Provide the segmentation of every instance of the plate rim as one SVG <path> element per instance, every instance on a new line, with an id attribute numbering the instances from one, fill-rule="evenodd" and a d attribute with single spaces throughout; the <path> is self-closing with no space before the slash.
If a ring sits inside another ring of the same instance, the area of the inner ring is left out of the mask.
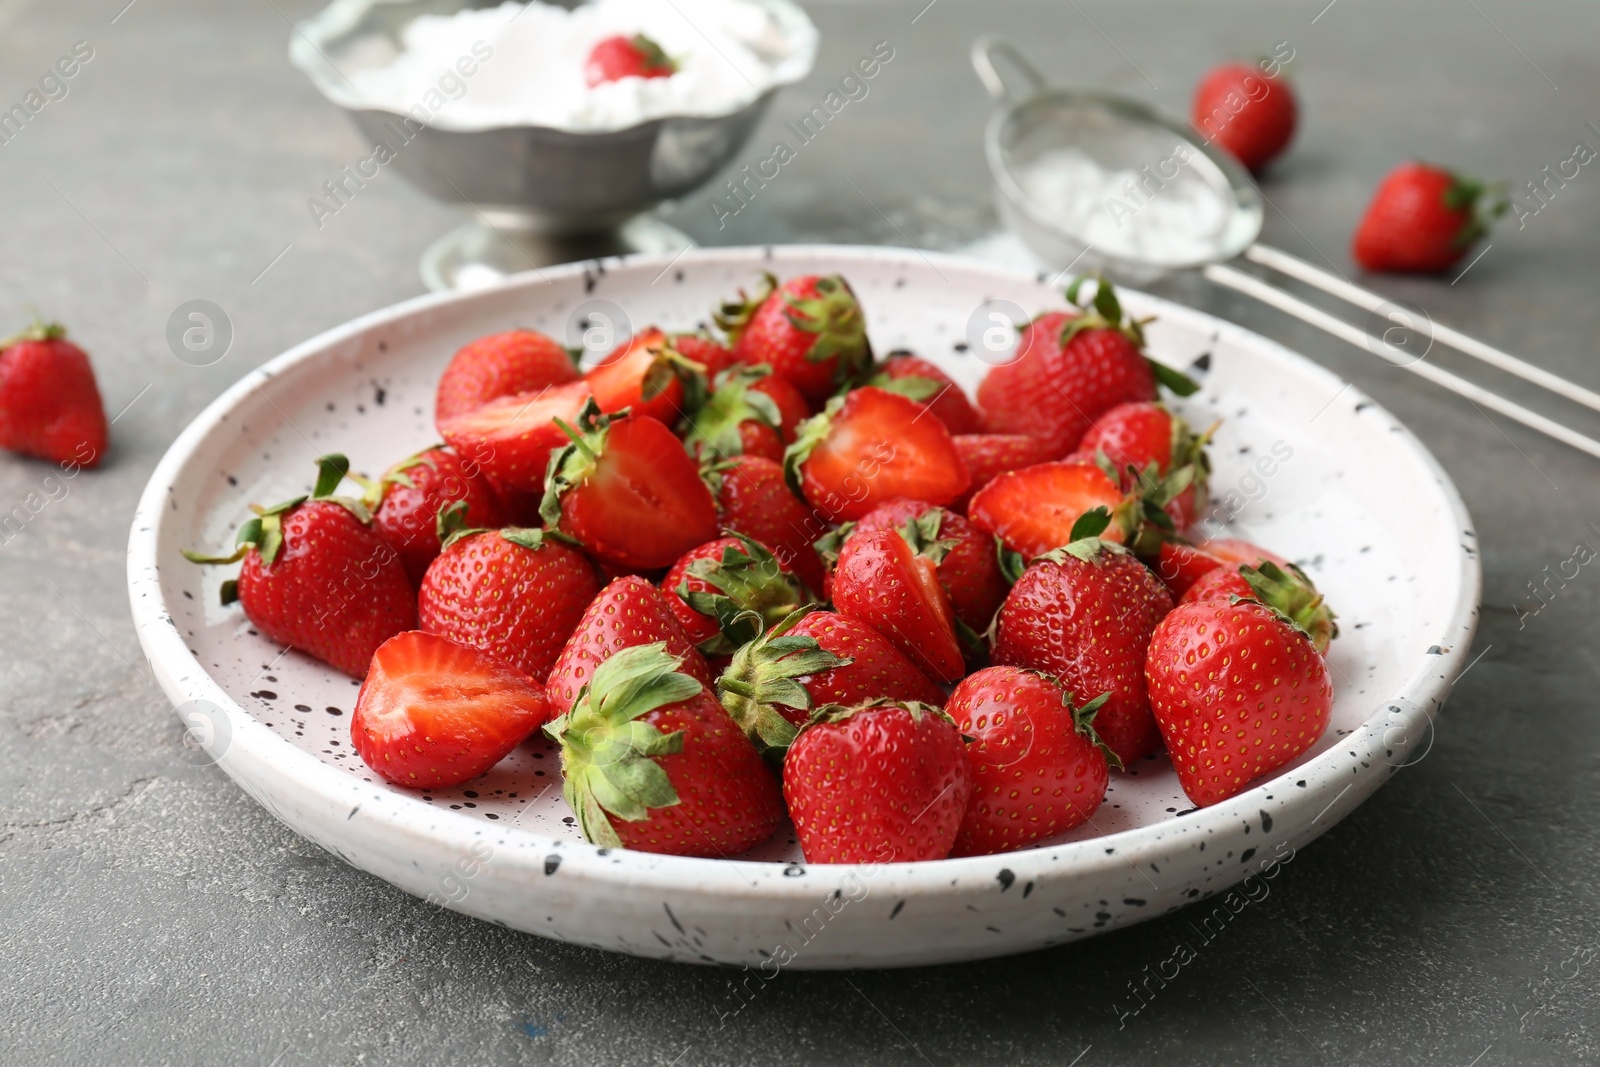
<path id="1" fill-rule="evenodd" d="M 535 292 L 554 283 L 618 269 L 664 269 L 683 260 L 760 268 L 786 256 L 856 261 L 983 270 L 1000 282 L 1038 285 L 1047 274 L 964 256 L 887 246 L 795 244 L 693 248 L 674 254 L 636 254 L 583 261 L 517 274 L 484 289 L 423 294 L 361 315 L 309 338 L 249 371 L 205 407 L 177 436 L 151 474 L 134 514 L 127 547 L 129 595 L 136 632 L 153 673 L 175 707 L 206 700 L 226 713 L 228 730 L 222 751 L 207 753 L 240 787 L 303 837 L 310 830 L 292 822 L 240 777 L 246 766 L 339 807 L 351 802 L 380 839 L 410 838 L 453 856 L 464 843 L 493 832 L 507 849 L 494 866 L 535 871 L 555 851 L 571 874 L 642 892 L 815 900 L 817 880 L 786 876 L 795 864 L 739 859 L 707 859 L 614 850 L 507 825 L 489 826 L 460 813 L 438 808 L 325 763 L 262 725 L 222 688 L 192 653 L 162 599 L 158 552 L 170 488 L 199 445 L 246 399 L 282 373 L 366 332 L 440 307 L 465 304 L 517 288 Z M 1252 821 L 1279 775 L 1260 781 L 1231 799 L 1177 818 L 1068 843 L 996 855 L 886 864 L 801 865 L 802 869 L 837 882 L 853 875 L 881 879 L 908 895 L 965 895 L 978 883 L 992 883 L 997 859 L 1021 879 L 1052 880 L 1167 853 L 1170 838 L 1210 826 Z M 1329 809 L 1355 784 L 1366 785 L 1358 797 L 1308 837 L 1329 829 L 1408 761 L 1393 756 L 1407 753 L 1449 693 L 1477 629 L 1482 583 L 1480 553 L 1460 547 L 1457 600 L 1439 626 L 1450 646 L 1408 674 L 1390 699 L 1392 718 L 1375 711 L 1337 745 L 1295 770 L 1307 783 L 1307 796 L 1345 782 Z M 1241 333 L 1383 415 L 1431 475 L 1458 529 L 1476 542 L 1475 527 L 1455 484 L 1430 450 L 1389 410 L 1308 357 L 1274 340 L 1204 311 L 1139 291 L 1139 299 L 1182 318 L 1196 315 L 1221 331 Z M 1353 745 L 1368 765 L 1351 778 L 1344 753 Z M 1385 736 L 1396 728 L 1406 731 L 1398 742 Z"/>

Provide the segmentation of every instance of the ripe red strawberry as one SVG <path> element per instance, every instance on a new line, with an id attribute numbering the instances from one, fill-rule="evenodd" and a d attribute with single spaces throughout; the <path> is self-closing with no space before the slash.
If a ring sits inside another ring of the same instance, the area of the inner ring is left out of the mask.
<path id="1" fill-rule="evenodd" d="M 1095 419 L 1119 403 L 1156 399 L 1158 381 L 1180 395 L 1189 395 L 1197 387 L 1184 376 L 1144 357 L 1142 323 L 1126 318 L 1111 284 L 1100 278 L 1092 304 L 1068 312 L 1050 312 L 1022 328 L 1015 360 L 992 369 L 979 386 L 978 399 L 990 432 L 1033 435 L 1045 443 L 1055 458 L 1072 450 Z M 1086 278 L 1078 278 L 1067 291 L 1068 299 L 1076 303 Z"/>
<path id="2" fill-rule="evenodd" d="M 548 675 L 546 687 L 554 713 L 569 711 L 583 686 L 588 684 L 597 667 L 623 649 L 661 642 L 669 654 L 682 660 L 681 669 L 709 688 L 713 677 L 703 657 L 685 634 L 662 593 L 641 576 L 625 576 L 612 581 L 589 603 Z"/>
<path id="3" fill-rule="evenodd" d="M 703 373 L 708 380 L 714 380 L 717 376 L 737 363 L 731 350 L 704 333 L 678 333 L 669 336 L 669 344 L 684 358 L 704 368 Z"/>
<path id="4" fill-rule="evenodd" d="M 1091 724 L 1103 698 L 1074 707 L 1074 696 L 1050 675 L 1009 666 L 995 666 L 973 673 L 954 688 L 945 707 L 960 731 L 972 740 L 967 747 L 975 783 L 952 853 L 960 856 L 1010 852 L 1079 826 L 1091 818 L 1103 800 L 1108 782 L 1108 756 Z"/>
<path id="5" fill-rule="evenodd" d="M 1165 509 L 1176 531 L 1184 531 L 1207 504 L 1210 463 L 1205 450 L 1211 431 L 1194 435 L 1186 422 L 1157 402 L 1134 402 L 1113 407 L 1094 422 L 1077 446 L 1079 451 L 1097 457 L 1103 454 L 1125 489 L 1162 485 Z M 1139 476 L 1128 473 L 1131 467 Z"/>
<path id="6" fill-rule="evenodd" d="M 842 544 L 830 591 L 838 612 L 864 622 L 890 640 L 935 681 L 953 682 L 965 674 L 964 659 L 956 635 L 948 596 L 938 581 L 935 560 L 916 554 L 901 533 L 892 529 L 857 531 Z"/>
<path id="7" fill-rule="evenodd" d="M 902 498 L 882 504 L 853 525 L 848 524 L 818 542 L 819 551 L 837 558 L 838 550 L 853 533 L 877 530 L 893 530 L 901 533 L 916 552 L 936 561 L 938 582 L 945 588 L 955 618 L 978 635 L 986 631 L 1010 588 L 998 562 L 995 540 L 953 511 Z"/>
<path id="8" fill-rule="evenodd" d="M 389 469 L 378 481 L 368 484 L 364 502 L 373 512 L 373 529 L 398 552 L 414 586 L 440 552 L 439 515 L 448 505 L 459 502 L 465 505 L 464 524 L 471 527 L 496 528 L 507 524 L 503 508 L 491 484 L 444 447 L 434 447 L 415 455 Z"/>
<path id="9" fill-rule="evenodd" d="M 972 790 L 972 773 L 961 734 L 943 710 L 914 702 L 875 701 L 850 707 L 831 705 L 820 708 L 790 747 L 783 764 L 783 791 L 805 859 L 812 863 L 905 862 L 942 859 L 950 853 Z"/>
<path id="10" fill-rule="evenodd" d="M 868 384 L 900 392 L 921 405 L 941 421 L 952 435 L 977 434 L 982 433 L 982 418 L 959 385 L 936 365 L 907 351 L 899 350 L 890 352 Z"/>
<path id="11" fill-rule="evenodd" d="M 1126 766 L 1160 748 L 1160 737 L 1150 710 L 1144 675 L 1145 654 L 1157 623 L 1172 609 L 1172 599 L 1158 579 L 1126 549 L 1092 538 L 1079 540 L 1036 561 L 1018 580 L 998 615 L 992 659 L 995 664 L 1019 666 L 1052 674 L 1072 693 L 1085 700 L 1109 693 L 1095 720 L 1096 732 Z"/>
<path id="12" fill-rule="evenodd" d="M 549 706 L 541 686 L 517 670 L 477 650 L 422 631 L 406 631 L 387 640 L 375 651 L 351 718 L 351 742 L 364 762 L 376 773 L 395 785 L 418 789 L 451 788 L 484 774 L 548 719 Z"/>
<path id="13" fill-rule="evenodd" d="M 439 422 L 440 433 L 464 462 L 488 476 L 498 488 L 509 490 L 511 495 L 542 490 L 551 453 L 569 442 L 556 419 L 572 423 L 593 399 L 589 383 L 580 380 L 495 399 L 467 413 L 454 416 Z"/>
<path id="14" fill-rule="evenodd" d="M 1001 473 L 1035 465 L 1059 458 L 1043 440 L 1020 434 L 987 434 L 954 435 L 953 441 L 971 477 L 968 491 L 951 505 L 953 509 L 966 514 L 973 495 Z"/>
<path id="15" fill-rule="evenodd" d="M 758 456 L 737 456 L 706 469 L 705 478 L 712 484 L 723 527 L 745 534 L 766 546 L 783 565 L 788 568 L 814 593 L 824 593 L 826 583 L 822 564 L 812 544 L 828 530 L 826 520 L 805 505 L 790 491 L 781 466 Z"/>
<path id="16" fill-rule="evenodd" d="M 946 693 L 914 665 L 896 646 L 864 622 L 838 613 L 801 609 L 737 651 L 717 683 L 717 692 L 728 713 L 763 750 L 782 750 L 793 740 L 797 728 L 804 725 L 812 708 L 827 704 L 851 705 L 879 698 L 942 705 Z"/>
<path id="17" fill-rule="evenodd" d="M 807 599 L 797 579 L 763 546 L 744 535 L 737 534 L 704 544 L 681 557 L 668 571 L 660 586 L 667 603 L 690 639 L 706 654 L 725 657 L 798 609 Z"/>
<path id="18" fill-rule="evenodd" d="M 0 448 L 79 468 L 97 467 L 107 448 L 108 427 L 92 366 L 85 351 L 67 340 L 64 326 L 36 323 L 24 331 L 0 342 Z"/>
<path id="19" fill-rule="evenodd" d="M 802 396 L 787 381 L 772 374 L 766 366 L 750 367 L 739 366 L 718 377 L 716 386 L 704 406 L 690 416 L 684 442 L 690 453 L 704 459 L 722 459 L 741 454 L 757 455 L 782 463 L 786 446 L 794 440 L 798 426 L 810 415 L 809 407 Z"/>
<path id="20" fill-rule="evenodd" d="M 386 640 L 417 625 L 413 590 L 398 553 L 369 526 L 370 516 L 361 502 L 331 496 L 349 467 L 344 456 L 323 456 L 313 498 L 298 497 L 270 508 L 253 508 L 257 515 L 239 529 L 236 552 L 223 558 L 184 551 L 192 563 L 223 564 L 244 560 L 238 578 L 222 585 L 223 604 L 239 601 L 247 617 L 267 639 L 296 648 L 358 679 L 365 675 L 374 651 Z"/>
<path id="21" fill-rule="evenodd" d="M 967 515 L 976 526 L 999 537 L 1012 550 L 1028 561 L 1069 543 L 1078 520 L 1094 510 L 1104 508 L 1113 521 L 1099 536 L 1119 543 L 1125 540 L 1131 526 L 1137 524 L 1132 511 L 1136 501 L 1126 496 L 1105 472 L 1095 464 L 1078 461 L 1063 461 L 1042 464 L 1001 474 L 973 496 Z"/>
<path id="22" fill-rule="evenodd" d="M 874 387 L 863 387 L 829 401 L 823 412 L 806 422 L 784 458 L 789 479 L 813 505 L 834 521 L 858 519 L 885 501 L 899 497 L 921 499 L 937 505 L 948 504 L 964 492 L 970 480 L 946 428 L 935 418 L 924 418 L 921 407 L 905 397 Z"/>
<path id="23" fill-rule="evenodd" d="M 1244 564 L 1255 566 L 1268 561 L 1286 569 L 1293 565 L 1281 556 L 1240 539 L 1216 538 L 1193 544 L 1180 540 L 1163 540 L 1153 567 L 1176 599 L 1184 596 L 1193 585 L 1219 567 Z"/>
<path id="24" fill-rule="evenodd" d="M 492 531 L 456 527 L 462 514 L 458 505 L 446 516 L 446 548 L 427 570 L 418 595 L 420 628 L 475 648 L 543 683 L 590 602 L 600 592 L 600 583 L 592 565 L 581 553 L 538 530 L 515 528 Z"/>
<path id="25" fill-rule="evenodd" d="M 1196 87 L 1191 109 L 1191 123 L 1201 136 L 1230 154 L 1251 171 L 1259 171 L 1286 148 L 1295 133 L 1297 110 L 1295 97 L 1286 78 L 1269 75 L 1256 64 L 1228 63 L 1212 69 Z"/>
<path id="26" fill-rule="evenodd" d="M 460 349 L 440 377 L 436 394 L 435 419 L 440 426 L 449 419 L 472 412 L 494 400 L 519 394 L 536 393 L 548 387 L 575 381 L 581 376 L 569 353 L 548 336 L 529 330 L 518 329 L 481 337 Z"/>
<path id="27" fill-rule="evenodd" d="M 1160 542 L 1157 557 L 1150 565 L 1175 599 L 1182 597 L 1195 583 L 1222 564 L 1221 560 L 1201 547 L 1180 539 L 1164 539 Z"/>
<path id="28" fill-rule="evenodd" d="M 1395 169 L 1381 181 L 1353 237 L 1352 255 L 1363 268 L 1374 271 L 1416 273 L 1436 273 L 1453 266 L 1487 230 L 1490 220 L 1505 211 L 1505 200 L 1497 198 L 1485 204 L 1486 185 L 1431 165 L 1411 161 Z"/>
<path id="29" fill-rule="evenodd" d="M 779 286 L 771 274 L 764 276 L 764 291 L 752 301 L 744 297 L 724 305 L 715 318 L 730 338 L 735 359 L 746 364 L 768 364 L 775 374 L 790 381 L 813 403 L 821 402 L 843 384 L 856 379 L 872 362 L 862 311 L 849 285 L 840 275 L 794 277 Z"/>
<path id="30" fill-rule="evenodd" d="M 1331 641 L 1338 633 L 1335 616 L 1313 584 L 1303 571 L 1291 564 L 1281 566 L 1265 558 L 1257 565 L 1229 563 L 1214 569 L 1194 583 L 1180 601 L 1185 604 L 1228 599 L 1235 597 L 1258 600 L 1279 612 L 1308 634 L 1319 652 L 1326 653 Z"/>
<path id="31" fill-rule="evenodd" d="M 607 355 L 584 375 L 601 412 L 610 414 L 628 410 L 634 415 L 654 418 L 670 426 L 678 420 L 685 398 L 685 382 L 690 381 L 698 391 L 701 387 L 695 380 L 701 373 L 698 367 L 676 351 L 660 329 L 652 327 L 641 332 Z"/>
<path id="32" fill-rule="evenodd" d="M 1210 806 L 1242 792 L 1250 782 L 1294 760 L 1315 744 L 1328 727 L 1334 695 L 1327 665 L 1308 636 L 1282 615 L 1255 601 L 1209 601 L 1178 606 L 1157 626 L 1149 647 L 1146 673 L 1151 704 L 1184 792 L 1198 807 Z"/>
<path id="33" fill-rule="evenodd" d="M 668 56 L 654 40 L 643 34 L 636 34 L 631 36 L 617 35 L 605 38 L 594 45 L 585 61 L 584 68 L 586 83 L 590 88 L 631 77 L 648 78 L 670 77 L 679 70 L 678 64 Z"/>
<path id="34" fill-rule="evenodd" d="M 724 858 L 744 852 L 771 836 L 784 817 L 780 788 L 760 756 L 699 680 L 678 670 L 681 660 L 656 643 L 617 652 L 594 671 L 591 683 L 572 708 L 545 728 L 548 735 L 560 744 L 565 797 L 586 839 L 601 846 L 681 855 Z"/>
<path id="35" fill-rule="evenodd" d="M 650 417 L 613 418 L 599 413 L 591 403 L 579 415 L 571 442 L 552 458 L 541 513 L 549 527 L 579 541 L 594 558 L 617 567 L 648 569 L 667 567 L 685 552 L 718 536 L 715 502 L 699 475 L 699 468 L 667 426 Z"/>

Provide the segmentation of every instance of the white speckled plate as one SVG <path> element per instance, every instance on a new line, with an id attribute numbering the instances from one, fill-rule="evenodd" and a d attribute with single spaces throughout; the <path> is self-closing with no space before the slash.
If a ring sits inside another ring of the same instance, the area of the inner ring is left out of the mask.
<path id="1" fill-rule="evenodd" d="M 1163 756 L 1114 779 L 1093 824 L 1046 846 L 1002 856 L 859 868 L 805 865 L 787 833 L 744 858 L 703 860 L 594 849 L 579 838 L 559 792 L 555 754 L 532 742 L 469 787 L 423 794 L 394 789 L 372 776 L 351 750 L 347 725 L 357 683 L 254 635 L 237 607 L 220 607 L 217 588 L 230 569 L 187 565 L 181 547 L 227 545 L 249 502 L 273 502 L 306 490 L 316 455 L 337 449 L 371 473 L 435 440 L 430 416 L 435 379 L 457 346 L 480 334 L 523 324 L 562 338 L 573 311 L 588 300 L 612 301 L 638 326 L 695 327 L 717 300 L 769 269 L 781 275 L 841 270 L 859 291 L 878 350 L 907 346 L 939 362 L 970 388 L 985 369 L 964 347 L 969 316 L 988 297 L 1006 298 L 1032 314 L 1061 302 L 1061 294 L 1031 275 L 969 261 L 889 249 L 798 247 L 705 250 L 551 269 L 484 292 L 428 296 L 364 317 L 305 343 L 238 382 L 183 432 L 152 477 L 133 524 L 129 550 L 130 597 L 141 642 L 164 688 L 217 763 L 276 817 L 352 864 L 459 911 L 546 936 L 640 955 L 765 967 L 892 966 L 988 957 L 1069 941 L 1176 909 L 1273 867 L 1339 820 L 1430 742 L 1431 723 L 1464 659 L 1476 623 L 1480 578 L 1471 523 L 1448 477 L 1412 435 L 1360 392 L 1279 345 L 1198 312 L 1127 291 L 1123 301 L 1136 314 L 1158 316 L 1148 332 L 1153 355 L 1182 368 L 1209 354 L 1204 390 L 1182 405 L 1193 423 L 1225 419 L 1216 439 L 1214 493 L 1235 531 L 1302 562 L 1338 609 L 1343 633 L 1332 649 L 1337 698 L 1330 733 L 1294 766 L 1223 804 L 1193 812 Z"/>

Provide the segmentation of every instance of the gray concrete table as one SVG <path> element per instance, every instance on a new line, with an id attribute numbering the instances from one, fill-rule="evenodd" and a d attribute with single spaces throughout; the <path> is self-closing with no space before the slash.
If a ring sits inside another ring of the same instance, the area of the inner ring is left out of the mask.
<path id="1" fill-rule="evenodd" d="M 325 180 L 369 151 L 284 59 L 290 20 L 313 9 L 302 0 L 0 0 L 0 109 L 21 101 L 80 40 L 92 55 L 0 149 L 0 319 L 20 320 L 28 303 L 66 322 L 95 356 L 115 432 L 107 467 L 74 480 L 0 543 L 0 1062 L 159 1063 L 1079 1063 L 1564 1063 L 1600 1060 L 1600 720 L 1599 579 L 1590 567 L 1533 595 L 1580 544 L 1600 546 L 1596 463 L 1476 410 L 1358 352 L 1190 278 L 1162 290 L 1288 343 L 1357 382 L 1411 424 L 1454 475 L 1476 519 L 1484 550 L 1487 601 L 1477 651 L 1425 758 L 1289 865 L 1271 889 L 1175 975 L 1162 964 L 1191 929 L 1183 913 L 1084 943 L 1013 959 L 894 973 L 785 974 L 740 1012 L 726 972 L 629 959 L 555 944 L 435 909 L 333 859 L 276 823 L 217 771 L 181 761 L 178 727 L 138 652 L 124 594 L 123 553 L 132 504 L 161 453 L 182 426 L 243 372 L 320 330 L 418 292 L 417 255 L 459 217 L 386 174 L 319 228 L 305 205 Z M 982 29 L 1008 30 L 1060 78 L 1137 93 L 1181 113 L 1194 80 L 1214 59 L 1291 42 L 1305 117 L 1297 145 L 1267 181 L 1269 241 L 1349 272 L 1348 235 L 1372 185 L 1393 162 L 1418 155 L 1521 185 L 1600 140 L 1600 9 L 1584 3 L 1169 2 L 900 0 L 809 5 L 826 40 L 814 77 L 783 95 L 740 163 L 752 163 L 876 41 L 890 41 L 896 57 L 746 208 L 720 226 L 706 195 L 683 202 L 674 220 L 706 244 L 831 239 L 954 248 L 994 230 L 978 139 L 988 105 L 966 66 L 967 41 Z M 1600 171 L 1589 163 L 1531 217 L 1501 225 L 1490 250 L 1460 281 L 1383 281 L 1384 291 L 1595 388 Z M 176 360 L 164 339 L 169 314 L 191 298 L 219 303 L 234 328 L 228 356 L 203 369 Z M 45 465 L 1 459 L 0 513 L 42 489 Z M 1156 969 L 1169 976 L 1135 1015 L 1130 988 Z"/>

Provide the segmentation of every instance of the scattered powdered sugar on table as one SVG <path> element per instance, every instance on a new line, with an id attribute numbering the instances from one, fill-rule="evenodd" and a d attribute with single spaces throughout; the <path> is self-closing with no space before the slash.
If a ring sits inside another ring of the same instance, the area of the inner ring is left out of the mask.
<path id="1" fill-rule="evenodd" d="M 540 2 L 420 16 L 403 28 L 401 50 L 385 38 L 365 38 L 346 48 L 337 59 L 360 106 L 404 113 L 419 105 L 430 114 L 427 125 L 458 130 L 530 125 L 582 132 L 617 130 L 667 116 L 715 116 L 735 112 L 775 86 L 797 80 L 809 69 L 816 47 L 816 32 L 810 25 L 785 27 L 768 9 L 749 0 L 597 0 L 571 10 Z M 640 34 L 652 37 L 681 68 L 671 78 L 628 78 L 589 88 L 582 67 L 592 47 L 607 36 Z"/>
<path id="2" fill-rule="evenodd" d="M 1211 257 L 1231 216 L 1229 203 L 1188 166 L 1196 153 L 1192 147 L 1179 144 L 1167 158 L 1138 169 L 1107 169 L 1078 148 L 1055 149 L 1013 169 L 1018 185 L 1044 218 L 1102 252 L 1160 264 L 1190 263 Z"/>

